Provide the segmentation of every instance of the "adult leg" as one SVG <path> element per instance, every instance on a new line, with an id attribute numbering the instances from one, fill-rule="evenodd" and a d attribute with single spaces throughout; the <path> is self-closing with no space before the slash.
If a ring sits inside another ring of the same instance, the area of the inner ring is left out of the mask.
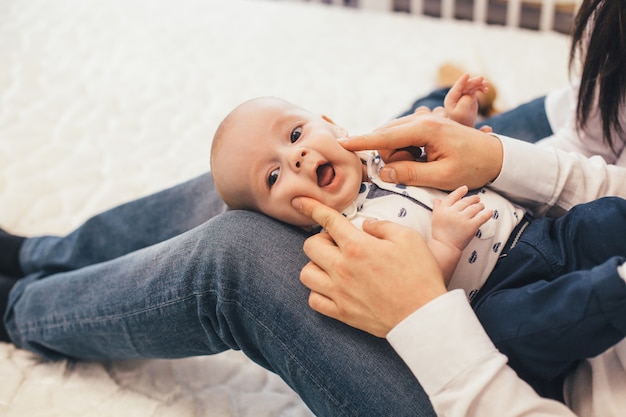
<path id="1" fill-rule="evenodd" d="M 5 311 L 8 303 L 9 294 L 11 289 L 15 283 L 15 281 L 12 277 L 8 277 L 0 275 L 0 311 L 3 312 Z M 1 322 L 0 325 L 0 341 L 5 342 L 9 342 L 9 337 L 3 324 Z"/>
<path id="2" fill-rule="evenodd" d="M 475 125 L 479 127 L 486 125 L 492 127 L 493 132 L 521 140 L 533 143 L 539 140 L 552 135 L 553 132 L 546 115 L 545 106 L 545 96 L 542 96 L 520 105 L 508 111 L 500 113 L 485 119 Z"/>
<path id="3" fill-rule="evenodd" d="M 68 357 L 82 359 L 169 358 L 211 354 L 228 349 L 240 349 L 255 362 L 279 375 L 298 393 L 317 416 L 357 415 L 362 416 L 434 416 L 430 403 L 417 381 L 387 342 L 318 314 L 307 306 L 308 290 L 298 282 L 299 271 L 308 260 L 301 250 L 306 235 L 299 229 L 288 227 L 257 213 L 234 211 L 217 217 L 206 223 L 167 241 L 103 263 L 45 277 L 41 274 L 33 274 L 18 281 L 12 292 L 6 322 L 10 336 L 16 344 L 51 359 Z"/>
<path id="4" fill-rule="evenodd" d="M 19 256 L 21 267 L 25 274 L 43 271 L 47 275 L 51 273 L 70 270 L 105 261 L 165 240 L 198 226 L 214 216 L 225 211 L 226 207 L 214 188 L 210 172 L 170 188 L 119 206 L 92 217 L 70 234 L 62 237 L 52 236 L 35 237 L 26 239 L 22 245 Z"/>
<path id="5" fill-rule="evenodd" d="M 564 217 L 556 219 L 540 219 L 533 222 L 523 234 L 518 244 L 496 268 L 473 302 L 477 314 L 486 330 L 498 348 L 509 357 L 511 366 L 523 377 L 541 390 L 550 385 L 541 386 L 542 381 L 559 381 L 565 371 L 578 360 L 596 356 L 621 340 L 626 334 L 626 283 L 618 273 L 617 268 L 626 258 L 626 241 L 622 238 L 626 227 L 626 201 L 618 198 L 605 198 L 572 208 Z"/>

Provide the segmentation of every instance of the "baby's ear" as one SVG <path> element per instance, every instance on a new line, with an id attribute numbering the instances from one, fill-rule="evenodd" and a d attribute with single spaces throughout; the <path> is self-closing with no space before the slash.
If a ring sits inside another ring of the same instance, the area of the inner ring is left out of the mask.
<path id="1" fill-rule="evenodd" d="M 349 135 L 348 134 L 347 130 L 342 127 L 338 125 L 329 117 L 325 115 L 322 115 L 322 118 L 327 122 L 333 125 L 337 131 L 340 137 L 346 137 Z"/>

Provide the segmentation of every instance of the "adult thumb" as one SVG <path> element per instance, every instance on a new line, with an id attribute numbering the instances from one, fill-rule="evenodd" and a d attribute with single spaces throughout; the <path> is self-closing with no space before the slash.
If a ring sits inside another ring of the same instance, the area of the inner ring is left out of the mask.
<path id="1" fill-rule="evenodd" d="M 392 183 L 417 186 L 428 185 L 423 181 L 426 180 L 424 172 L 431 170 L 426 165 L 432 164 L 426 162 L 404 161 L 396 161 L 385 165 L 381 170 L 379 174 L 383 181 Z"/>
<path id="2" fill-rule="evenodd" d="M 414 161 L 397 161 L 385 165 L 381 170 L 379 175 L 383 181 L 399 184 L 417 186 L 423 186 L 447 190 L 453 190 L 462 184 L 455 184 L 456 178 L 452 175 L 446 174 L 446 165 L 441 161 L 418 162 Z"/>
<path id="3" fill-rule="evenodd" d="M 398 234 L 398 230 L 402 231 L 405 227 L 389 221 L 373 219 L 365 219 L 362 225 L 362 229 L 367 233 L 379 239 L 388 240 L 393 240 Z"/>

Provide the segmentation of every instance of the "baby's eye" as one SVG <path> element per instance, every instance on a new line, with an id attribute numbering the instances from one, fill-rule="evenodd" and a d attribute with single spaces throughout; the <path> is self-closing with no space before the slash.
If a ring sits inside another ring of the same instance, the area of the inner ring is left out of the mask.
<path id="1" fill-rule="evenodd" d="M 302 132 L 302 127 L 298 126 L 300 127 L 296 127 L 291 133 L 290 138 L 291 143 L 293 143 L 297 141 L 301 136 Z"/>
<path id="2" fill-rule="evenodd" d="M 275 184 L 278 179 L 279 171 L 279 169 L 274 169 L 269 175 L 267 181 L 268 185 L 270 188 Z"/>

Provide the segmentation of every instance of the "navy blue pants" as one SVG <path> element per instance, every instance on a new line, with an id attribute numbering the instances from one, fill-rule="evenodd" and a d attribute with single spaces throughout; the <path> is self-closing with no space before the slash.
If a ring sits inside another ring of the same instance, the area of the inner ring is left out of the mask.
<path id="1" fill-rule="evenodd" d="M 626 283 L 617 272 L 617 267 L 626 260 L 626 200 L 614 197 L 608 197 L 575 207 L 562 217 L 534 219 L 526 228 L 517 244 L 500 261 L 482 288 L 472 301 L 472 305 L 485 329 L 500 351 L 509 356 L 509 364 L 542 395 L 562 400 L 562 384 L 565 372 L 582 359 L 596 356 L 621 340 L 626 334 Z"/>

